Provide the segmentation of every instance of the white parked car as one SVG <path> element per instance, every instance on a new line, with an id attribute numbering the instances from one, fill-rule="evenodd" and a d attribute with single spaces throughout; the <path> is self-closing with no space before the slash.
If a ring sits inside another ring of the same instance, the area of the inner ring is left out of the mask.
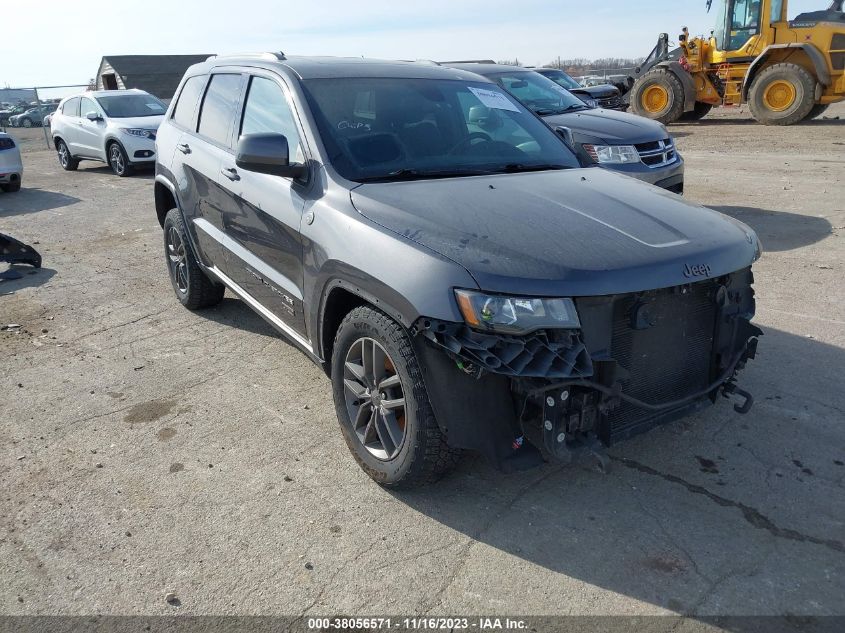
<path id="1" fill-rule="evenodd" d="M 61 166 L 68 171 L 76 170 L 81 160 L 92 160 L 106 162 L 117 176 L 126 176 L 132 173 L 134 167 L 145 165 L 152 167 L 155 162 L 155 145 L 156 133 L 167 108 L 158 98 L 142 90 L 120 90 L 116 91 L 91 91 L 63 99 L 51 122 L 51 133 Z"/>
<path id="2" fill-rule="evenodd" d="M 0 132 L 0 189 L 8 193 L 20 191 L 23 172 L 23 167 L 19 148 L 12 137 L 5 133 Z"/>

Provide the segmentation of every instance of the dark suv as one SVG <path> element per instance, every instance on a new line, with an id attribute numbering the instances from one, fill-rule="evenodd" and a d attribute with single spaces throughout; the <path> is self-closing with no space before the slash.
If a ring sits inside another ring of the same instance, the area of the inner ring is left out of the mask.
<path id="1" fill-rule="evenodd" d="M 620 172 L 679 194 L 683 194 L 684 174 L 684 162 L 667 128 L 659 122 L 628 113 L 592 107 L 552 80 L 530 69 L 493 63 L 447 63 L 449 67 L 477 73 L 495 82 L 543 118 L 549 126 L 563 134 L 570 146 L 585 166 L 596 166 Z"/>
<path id="2" fill-rule="evenodd" d="M 546 457 L 567 461 L 587 452 L 602 457 L 602 447 L 716 400 L 719 393 L 741 395 L 745 411 L 751 399 L 735 386 L 735 374 L 754 353 L 759 330 L 749 322 L 754 312 L 751 265 L 761 253 L 757 237 L 746 225 L 649 185 L 605 170 L 583 169 L 563 140 L 526 107 L 497 86 L 463 71 L 414 63 L 325 58 L 286 58 L 281 54 L 213 58 L 188 70 L 158 132 L 155 207 L 164 232 L 165 255 L 175 295 L 190 310 L 218 304 L 227 287 L 329 373 L 340 427 L 357 462 L 378 483 L 395 486 L 430 481 L 451 467 L 463 449 L 478 450 L 504 471 L 537 465 Z M 508 134 L 487 131 L 492 116 L 501 119 Z"/>

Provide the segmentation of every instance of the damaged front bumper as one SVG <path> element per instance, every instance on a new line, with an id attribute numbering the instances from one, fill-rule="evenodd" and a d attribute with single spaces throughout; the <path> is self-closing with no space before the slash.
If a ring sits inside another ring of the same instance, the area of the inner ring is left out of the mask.
<path id="1" fill-rule="evenodd" d="M 502 470 L 522 469 L 540 462 L 542 454 L 567 463 L 586 453 L 596 455 L 604 464 L 603 448 L 715 402 L 719 395 L 742 398 L 735 408 L 740 413 L 748 412 L 754 399 L 736 386 L 736 374 L 755 354 L 760 330 L 750 322 L 754 314 L 753 276 L 749 268 L 715 279 L 669 288 L 628 294 L 574 299 L 582 324 L 579 330 L 543 330 L 522 336 L 475 330 L 464 324 L 421 318 L 413 327 L 416 348 L 423 361 L 427 389 L 439 424 L 451 446 L 480 451 Z"/>

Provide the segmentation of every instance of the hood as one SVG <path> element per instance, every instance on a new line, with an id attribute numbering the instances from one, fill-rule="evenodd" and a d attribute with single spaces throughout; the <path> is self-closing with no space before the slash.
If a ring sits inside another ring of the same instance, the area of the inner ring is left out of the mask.
<path id="1" fill-rule="evenodd" d="M 115 118 L 110 118 L 109 122 L 113 125 L 120 128 L 132 128 L 157 130 L 164 119 L 164 115 L 156 115 L 154 116 L 137 117 Z"/>
<path id="2" fill-rule="evenodd" d="M 576 135 L 580 134 L 599 139 L 609 144 L 634 144 L 651 142 L 667 138 L 669 134 L 661 123 L 635 115 L 617 111 L 597 108 L 543 117 L 544 121 L 553 128 L 560 126 L 568 128 Z"/>
<path id="3" fill-rule="evenodd" d="M 351 191 L 352 204 L 368 219 L 461 265 L 474 277 L 482 291 L 545 296 L 596 296 L 675 286 L 739 270 L 753 263 L 758 246 L 755 233 L 740 222 L 646 183 L 601 169 L 576 169 L 421 181 L 364 184 Z"/>
<path id="4" fill-rule="evenodd" d="M 595 99 L 605 99 L 618 96 L 620 92 L 615 86 L 608 84 L 589 87 L 583 87 L 575 89 L 570 89 L 570 92 L 578 94 L 586 94 Z"/>

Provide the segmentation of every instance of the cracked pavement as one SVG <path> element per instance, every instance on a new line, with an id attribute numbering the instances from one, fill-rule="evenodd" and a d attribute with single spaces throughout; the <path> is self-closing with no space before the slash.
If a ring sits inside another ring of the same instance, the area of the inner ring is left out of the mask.
<path id="1" fill-rule="evenodd" d="M 24 139 L 24 191 L 0 197 L 0 230 L 34 245 L 44 256 L 44 270 L 0 285 L 0 324 L 20 323 L 20 332 L 0 332 L 0 387 L 5 395 L 0 427 L 0 578 L 0 614 L 544 614 L 845 615 L 845 389 L 845 201 L 845 159 L 835 139 L 843 137 L 845 120 L 823 121 L 790 128 L 759 127 L 734 110 L 672 130 L 687 161 L 687 197 L 748 222 L 761 236 L 766 252 L 755 268 L 759 324 L 765 331 L 757 357 L 741 375 L 740 383 L 757 401 L 748 416 L 735 415 L 728 401 L 612 448 L 612 472 L 556 465 L 505 477 L 469 455 L 454 474 L 431 488 L 401 494 L 380 489 L 359 470 L 339 435 L 327 377 L 230 294 L 218 308 L 190 314 L 172 297 L 152 202 L 151 173 L 120 180 L 93 162 L 67 174 L 37 140 L 41 130 L 12 131 Z M 175 592 L 182 606 L 165 603 L 167 592 Z M 845 103 L 827 112 L 845 119 Z"/>

